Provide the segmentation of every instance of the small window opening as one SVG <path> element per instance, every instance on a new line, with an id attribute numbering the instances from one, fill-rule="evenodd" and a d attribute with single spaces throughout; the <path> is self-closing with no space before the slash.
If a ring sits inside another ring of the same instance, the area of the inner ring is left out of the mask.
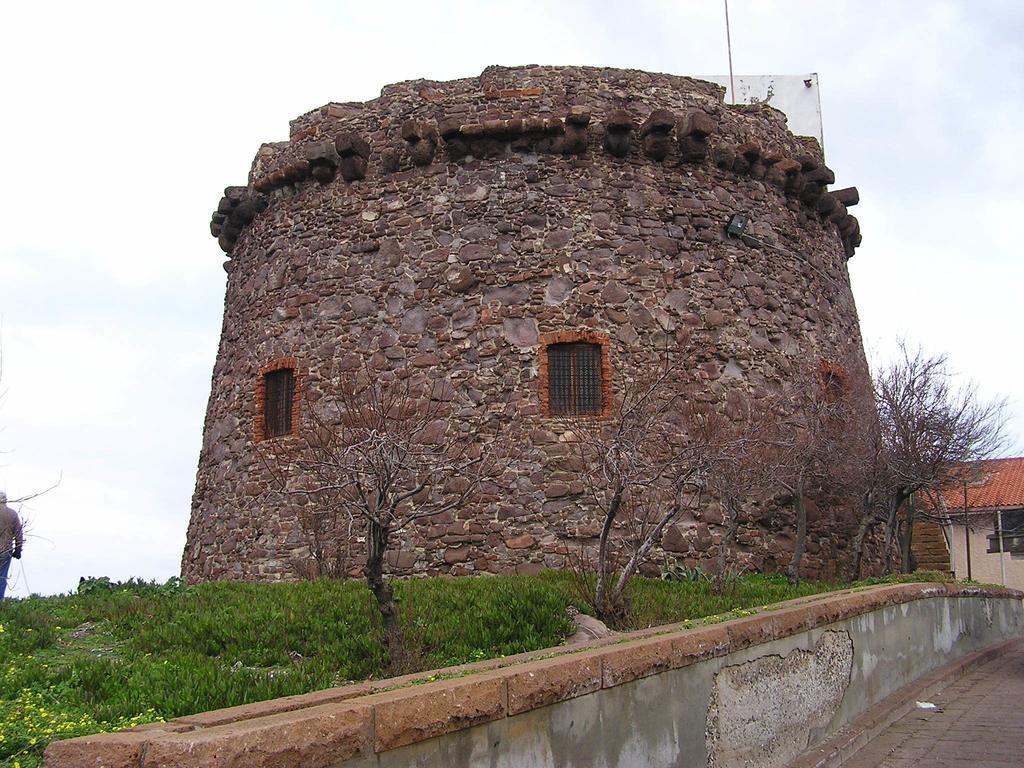
<path id="1" fill-rule="evenodd" d="M 269 438 L 287 435 L 292 432 L 292 417 L 293 399 L 295 388 L 295 374 L 293 368 L 281 368 L 264 374 L 264 436 Z"/>
<path id="2" fill-rule="evenodd" d="M 599 344 L 587 343 L 560 343 L 548 345 L 547 352 L 549 399 L 549 408 L 551 416 L 580 415 L 600 415 L 603 408 L 601 366 L 601 348 Z"/>

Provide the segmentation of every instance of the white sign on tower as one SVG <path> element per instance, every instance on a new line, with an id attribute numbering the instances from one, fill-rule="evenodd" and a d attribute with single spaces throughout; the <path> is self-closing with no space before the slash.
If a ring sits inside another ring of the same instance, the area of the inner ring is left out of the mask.
<path id="1" fill-rule="evenodd" d="M 805 75 L 771 75 L 737 76 L 733 78 L 736 94 L 731 93 L 729 75 L 700 76 L 699 78 L 724 86 L 726 90 L 725 103 L 750 104 L 765 103 L 781 111 L 786 115 L 789 129 L 796 135 L 815 137 L 824 148 L 820 98 L 817 73 L 812 73 Z"/>

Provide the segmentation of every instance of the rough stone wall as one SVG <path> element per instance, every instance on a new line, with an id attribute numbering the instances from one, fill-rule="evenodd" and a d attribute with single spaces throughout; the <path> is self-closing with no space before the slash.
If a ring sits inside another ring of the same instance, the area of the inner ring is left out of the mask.
<path id="1" fill-rule="evenodd" d="M 255 447 L 256 395 L 261 371 L 278 359 L 295 358 L 305 392 L 326 392 L 369 360 L 379 370 L 406 368 L 423 377 L 452 377 L 480 408 L 465 424 L 516 422 L 526 435 L 503 478 L 502 498 L 427 520 L 406 530 L 390 565 L 398 573 L 526 572 L 563 565 L 567 551 L 596 541 L 598 524 L 580 503 L 559 421 L 543 416 L 539 386 L 541 339 L 572 331 L 607 337 L 613 391 L 672 349 L 701 383 L 699 398 L 721 404 L 732 389 L 763 397 L 796 372 L 829 360 L 864 359 L 846 263 L 860 239 L 858 223 L 845 209 L 856 202 L 856 189 L 826 192 L 835 177 L 824 165 L 816 141 L 791 136 L 780 113 L 770 108 L 725 106 L 719 86 L 686 78 L 624 70 L 528 67 L 487 69 L 480 77 L 444 83 L 414 81 L 386 87 L 379 99 L 363 104 L 329 104 L 293 121 L 290 141 L 261 147 L 247 187 L 228 188 L 210 226 L 230 258 L 221 343 L 215 367 L 182 573 L 187 578 L 287 579 L 301 573 L 309 554 L 292 509 L 275 500 Z M 744 565 L 765 571 L 783 568 L 792 553 L 791 520 L 773 511 L 743 522 L 738 537 Z M 843 566 L 850 524 L 831 510 L 812 510 L 805 574 L 832 575 Z M 664 550 L 695 565 L 713 556 L 722 520 L 710 508 L 680 522 L 664 537 Z M 755 242 L 726 237 L 724 223 L 734 212 L 748 214 Z"/>

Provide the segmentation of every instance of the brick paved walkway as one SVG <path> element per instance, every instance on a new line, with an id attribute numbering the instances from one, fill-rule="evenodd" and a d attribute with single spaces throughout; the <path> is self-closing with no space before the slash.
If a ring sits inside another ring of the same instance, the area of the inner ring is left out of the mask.
<path id="1" fill-rule="evenodd" d="M 963 766 L 982 768 L 1018 768 L 1024 765 L 1024 644 L 1017 644 L 1006 652 L 974 670 L 930 699 L 943 711 L 929 713 L 916 708 L 892 725 L 843 764 L 843 768 L 948 768 Z"/>

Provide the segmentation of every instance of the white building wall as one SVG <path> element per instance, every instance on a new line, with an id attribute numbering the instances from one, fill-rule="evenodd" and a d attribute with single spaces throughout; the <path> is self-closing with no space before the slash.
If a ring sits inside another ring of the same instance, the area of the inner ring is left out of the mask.
<path id="1" fill-rule="evenodd" d="M 716 83 L 726 88 L 725 102 L 730 103 L 748 104 L 765 103 L 785 113 L 790 131 L 796 135 L 814 137 L 824 147 L 821 107 L 817 73 L 798 75 L 737 75 L 732 78 L 736 88 L 735 100 L 731 91 L 729 75 L 703 75 L 696 78 Z"/>
<path id="2" fill-rule="evenodd" d="M 972 578 L 976 581 L 1000 585 L 1003 583 L 1000 565 L 1000 555 L 996 553 L 988 554 L 988 535 L 994 533 L 994 526 L 984 519 L 977 519 L 973 522 L 970 534 L 971 564 Z M 954 571 L 958 579 L 967 579 L 965 530 L 963 525 L 952 525 Z M 1006 586 L 1024 590 L 1024 557 L 1012 556 L 1005 552 L 1002 556 L 1005 568 Z"/>

